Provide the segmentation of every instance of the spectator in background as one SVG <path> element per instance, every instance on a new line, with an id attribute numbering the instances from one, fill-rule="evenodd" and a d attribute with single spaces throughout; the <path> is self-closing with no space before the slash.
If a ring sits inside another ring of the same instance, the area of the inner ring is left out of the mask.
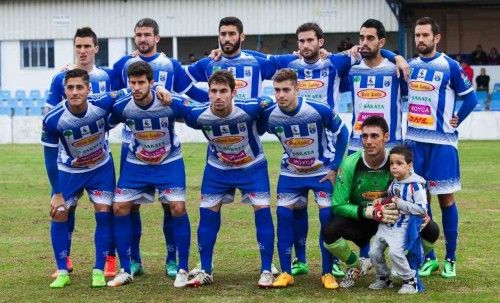
<path id="1" fill-rule="evenodd" d="M 277 50 L 277 54 L 291 54 L 292 52 L 288 45 L 288 41 L 287 39 L 283 39 L 281 42 L 281 47 Z"/>
<path id="2" fill-rule="evenodd" d="M 490 50 L 489 54 L 487 58 L 487 61 L 488 65 L 500 65 L 500 57 L 496 48 L 494 47 L 493 46 Z"/>
<path id="3" fill-rule="evenodd" d="M 483 50 L 481 44 L 477 44 L 475 52 L 474 50 L 471 55 L 472 65 L 485 65 L 487 62 L 487 55 Z"/>
<path id="4" fill-rule="evenodd" d="M 489 85 L 490 79 L 489 75 L 486 75 L 486 73 L 485 68 L 481 68 L 480 71 L 480 76 L 479 74 L 476 78 L 476 91 L 486 91 L 488 94 L 489 90 Z"/>
<path id="5" fill-rule="evenodd" d="M 471 84 L 473 82 L 474 72 L 472 68 L 470 66 L 464 59 L 460 60 L 460 64 L 461 64 L 463 70 L 467 77 Z"/>
<path id="6" fill-rule="evenodd" d="M 193 53 L 189 53 L 189 57 L 188 62 L 190 64 L 196 62 L 197 60 L 194 54 Z"/>

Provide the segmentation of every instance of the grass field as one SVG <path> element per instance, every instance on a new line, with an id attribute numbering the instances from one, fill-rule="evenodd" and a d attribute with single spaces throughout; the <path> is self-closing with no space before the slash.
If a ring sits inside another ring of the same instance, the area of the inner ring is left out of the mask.
<path id="1" fill-rule="evenodd" d="M 142 207 L 143 236 L 142 241 L 142 252 L 147 273 L 125 287 L 96 289 L 90 288 L 93 259 L 93 231 L 94 225 L 93 208 L 85 196 L 78 207 L 72 252 L 75 270 L 72 276 L 72 285 L 61 290 L 49 290 L 49 275 L 54 267 L 49 235 L 49 187 L 43 162 L 41 145 L 0 145 L 0 247 L 0 302 L 152 302 L 156 301 L 173 302 L 309 302 L 330 302 L 334 301 L 353 302 L 498 302 L 500 295 L 500 269 L 497 254 L 500 249 L 500 240 L 498 194 L 500 190 L 500 142 L 465 141 L 460 143 L 460 151 L 462 170 L 462 191 L 457 194 L 460 216 L 460 230 L 457 269 L 459 278 L 451 280 L 443 280 L 436 274 L 424 280 L 427 291 L 422 294 L 403 298 L 395 293 L 397 289 L 376 292 L 366 289 L 372 277 L 363 278 L 355 289 L 330 291 L 323 289 L 320 282 L 320 257 L 317 238 L 319 224 L 316 205 L 309 206 L 310 228 L 308 243 L 308 255 L 311 271 L 307 276 L 297 277 L 295 286 L 279 290 L 272 289 L 262 290 L 256 288 L 260 261 L 256 247 L 253 215 L 250 207 L 235 203 L 222 207 L 222 224 L 214 254 L 215 272 L 213 285 L 196 289 L 174 289 L 172 282 L 165 277 L 163 269 L 165 250 L 161 226 L 162 212 L 159 203 Z M 199 221 L 198 202 L 201 178 L 204 165 L 205 144 L 185 144 L 183 148 L 188 178 L 188 210 L 192 225 L 191 267 L 199 260 L 196 248 L 196 231 Z M 265 145 L 273 193 L 275 191 L 281 148 L 277 143 L 269 143 Z M 444 252 L 444 241 L 441 236 L 437 244 L 437 255 L 442 259 Z M 440 222 L 440 212 L 434 200 L 435 221 Z M 113 146 L 115 158 L 119 155 L 118 146 Z M 274 198 L 272 204 L 274 216 L 276 207 Z M 274 264 L 278 264 L 276 250 Z"/>

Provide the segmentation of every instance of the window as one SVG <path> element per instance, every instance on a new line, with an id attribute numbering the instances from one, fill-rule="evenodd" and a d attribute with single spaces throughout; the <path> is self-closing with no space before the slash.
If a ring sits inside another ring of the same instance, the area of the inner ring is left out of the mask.
<path id="1" fill-rule="evenodd" d="M 109 66 L 109 62 L 108 57 L 109 59 L 108 52 L 108 39 L 98 39 L 99 50 L 95 57 L 95 65 L 98 66 Z"/>
<path id="2" fill-rule="evenodd" d="M 25 40 L 21 42 L 21 50 L 22 54 L 21 59 L 22 60 L 21 65 L 24 68 L 54 68 L 54 40 Z"/>

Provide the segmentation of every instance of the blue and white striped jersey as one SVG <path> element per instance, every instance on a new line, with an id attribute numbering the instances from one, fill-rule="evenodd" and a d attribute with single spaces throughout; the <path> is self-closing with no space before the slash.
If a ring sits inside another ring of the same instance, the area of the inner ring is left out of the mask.
<path id="1" fill-rule="evenodd" d="M 291 112 L 283 112 L 276 103 L 266 110 L 259 122 L 259 127 L 268 132 L 277 136 L 281 143 L 284 149 L 281 165 L 281 174 L 286 176 L 299 177 L 307 177 L 324 175 L 331 169 L 336 170 L 339 166 L 347 145 L 347 130 L 340 117 L 333 113 L 330 107 L 326 104 L 299 97 L 297 108 Z M 338 142 L 337 137 L 342 131 L 346 134 L 342 137 L 344 142 Z M 337 154 L 334 147 L 338 143 L 342 146 Z M 332 135 L 327 135 L 327 131 L 330 131 Z"/>
<path id="2" fill-rule="evenodd" d="M 451 126 L 449 121 L 453 117 L 456 98 L 456 95 L 463 96 L 473 91 L 472 85 L 457 62 L 446 55 L 438 52 L 433 58 L 422 58 L 420 57 L 410 61 L 411 72 L 408 87 L 408 103 L 409 108 L 406 138 L 416 141 L 437 144 L 443 144 L 456 146 L 458 139 L 458 133 L 456 129 Z"/>
<path id="3" fill-rule="evenodd" d="M 423 178 L 415 173 L 412 173 L 409 177 L 401 181 L 394 179 L 388 189 L 388 196 L 396 196 L 402 200 L 403 200 L 399 207 L 400 213 L 399 217 L 395 225 L 396 227 L 407 226 L 410 215 L 417 215 L 424 216 L 427 212 L 427 197 L 425 184 L 427 183 Z"/>
<path id="4" fill-rule="evenodd" d="M 81 116 L 76 116 L 69 111 L 67 101 L 63 101 L 46 114 L 43 120 L 43 128 L 41 141 L 43 145 L 48 147 L 59 148 L 58 167 L 59 170 L 72 173 L 78 173 L 90 171 L 95 169 L 106 163 L 110 158 L 108 145 L 105 139 L 108 128 L 107 121 L 108 116 L 115 100 L 110 96 L 106 94 L 97 96 L 92 95 L 88 97 L 88 107 L 85 113 Z"/>

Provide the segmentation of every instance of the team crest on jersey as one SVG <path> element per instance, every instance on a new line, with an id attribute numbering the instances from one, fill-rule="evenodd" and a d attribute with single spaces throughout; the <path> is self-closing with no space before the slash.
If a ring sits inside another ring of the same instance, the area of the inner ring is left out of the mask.
<path id="1" fill-rule="evenodd" d="M 97 125 L 98 129 L 100 129 L 104 128 L 104 124 L 105 125 L 104 119 L 100 119 L 97 121 Z"/>
<path id="2" fill-rule="evenodd" d="M 106 81 L 99 81 L 99 92 L 102 93 L 106 92 Z"/>
<path id="3" fill-rule="evenodd" d="M 394 188 L 394 192 L 397 197 L 401 197 L 401 192 L 399 188 L 396 188 L 395 190 Z"/>
<path id="4" fill-rule="evenodd" d="M 244 73 L 245 77 L 251 77 L 252 75 L 252 67 L 246 67 L 248 66 L 244 67 Z"/>
<path id="5" fill-rule="evenodd" d="M 389 87 L 391 85 L 391 81 L 390 80 L 386 80 L 385 82 L 384 80 L 384 85 L 385 87 Z"/>
<path id="6" fill-rule="evenodd" d="M 359 76 L 355 76 L 353 80 L 355 83 L 360 82 L 361 81 L 361 77 Z"/>
<path id="7" fill-rule="evenodd" d="M 420 69 L 418 73 L 417 79 L 418 78 L 422 79 L 425 78 L 427 72 L 428 71 L 424 69 Z"/>
<path id="8" fill-rule="evenodd" d="M 90 129 L 88 125 L 85 125 L 81 127 L 80 130 L 83 136 L 90 134 Z"/>
<path id="9" fill-rule="evenodd" d="M 165 86 L 167 78 L 168 72 L 162 71 L 160 71 L 159 74 L 158 80 L 158 84 L 162 86 Z"/>
<path id="10" fill-rule="evenodd" d="M 312 78 L 312 70 L 305 69 L 304 72 L 304 77 L 307 79 Z"/>
<path id="11" fill-rule="evenodd" d="M 328 72 L 329 72 L 328 68 L 325 68 L 321 70 L 321 75 L 322 77 L 326 77 L 328 76 Z"/>
<path id="12" fill-rule="evenodd" d="M 297 135 L 296 136 L 300 135 L 300 130 L 298 126 L 299 125 L 292 125 L 291 127 L 293 135 Z"/>
<path id="13" fill-rule="evenodd" d="M 368 80 L 367 82 L 369 86 L 374 86 L 375 84 L 375 78 L 374 76 L 370 76 L 369 75 Z"/>
<path id="14" fill-rule="evenodd" d="M 224 134 L 229 134 L 230 132 L 229 127 L 226 125 L 221 125 L 220 128 L 221 132 L 224 136 Z"/>
<path id="15" fill-rule="evenodd" d="M 316 125 L 315 123 L 312 123 L 308 124 L 308 129 L 310 134 L 315 134 L 317 130 Z"/>
<path id="16" fill-rule="evenodd" d="M 243 123 L 238 123 L 238 128 L 240 132 L 245 132 L 247 130 L 246 123 L 242 122 Z"/>
<path id="17" fill-rule="evenodd" d="M 236 67 L 228 67 L 228 71 L 230 71 L 233 75 L 234 76 L 236 77 Z"/>
<path id="18" fill-rule="evenodd" d="M 161 117 L 160 120 L 160 126 L 163 128 L 167 128 L 168 126 L 168 117 Z"/>
<path id="19" fill-rule="evenodd" d="M 437 81 L 441 81 L 441 76 L 438 74 L 437 73 L 434 77 L 434 81 L 439 82 Z"/>
<path id="20" fill-rule="evenodd" d="M 65 130 L 63 133 L 63 134 L 65 137 L 69 137 L 73 135 L 73 134 L 72 130 Z"/>
<path id="21" fill-rule="evenodd" d="M 152 127 L 152 123 L 151 119 L 144 119 L 142 120 L 143 124 L 143 128 L 146 129 L 151 129 Z"/>

